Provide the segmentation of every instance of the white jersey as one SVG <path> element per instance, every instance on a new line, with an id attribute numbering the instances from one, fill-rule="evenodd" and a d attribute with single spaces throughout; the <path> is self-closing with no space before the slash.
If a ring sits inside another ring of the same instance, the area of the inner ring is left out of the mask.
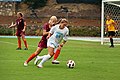
<path id="1" fill-rule="evenodd" d="M 66 26 L 64 29 L 60 29 L 59 26 L 61 25 L 54 25 L 56 26 L 52 27 L 49 33 L 53 34 L 52 35 L 48 40 L 48 41 L 47 45 L 49 46 L 49 44 L 53 44 L 56 48 L 62 40 L 62 39 L 66 41 L 67 39 L 67 35 L 69 34 L 69 30 Z"/>

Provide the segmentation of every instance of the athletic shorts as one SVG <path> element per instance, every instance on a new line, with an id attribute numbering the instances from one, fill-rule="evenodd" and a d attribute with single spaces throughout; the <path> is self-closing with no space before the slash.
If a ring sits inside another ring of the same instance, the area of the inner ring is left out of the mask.
<path id="1" fill-rule="evenodd" d="M 47 45 L 47 47 L 57 48 L 59 44 L 56 43 L 48 40 Z"/>
<path id="2" fill-rule="evenodd" d="M 42 40 L 38 43 L 38 47 L 43 48 L 47 48 L 47 41 L 46 40 Z"/>
<path id="3" fill-rule="evenodd" d="M 20 36 L 25 36 L 25 32 L 19 31 L 16 32 L 16 36 L 22 37 Z"/>
<path id="4" fill-rule="evenodd" d="M 115 36 L 115 32 L 113 31 L 108 31 L 108 36 Z"/>

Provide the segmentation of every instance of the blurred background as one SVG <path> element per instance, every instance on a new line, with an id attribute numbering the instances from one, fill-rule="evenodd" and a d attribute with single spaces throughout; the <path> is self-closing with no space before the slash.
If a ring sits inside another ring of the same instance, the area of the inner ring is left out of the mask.
<path id="1" fill-rule="evenodd" d="M 69 24 L 68 27 L 70 30 L 70 36 L 81 36 L 100 37 L 101 19 L 101 0 L 0 0 L 0 35 L 15 35 L 15 29 L 17 28 L 11 28 L 13 29 L 6 28 L 13 22 L 15 22 L 16 18 L 16 13 L 19 12 L 19 11 L 24 13 L 24 17 L 27 23 L 27 29 L 26 34 L 29 36 L 41 36 L 42 34 L 42 25 L 46 22 L 48 21 L 50 16 L 54 15 L 58 17 L 58 19 L 61 18 L 66 18 L 69 20 Z"/>

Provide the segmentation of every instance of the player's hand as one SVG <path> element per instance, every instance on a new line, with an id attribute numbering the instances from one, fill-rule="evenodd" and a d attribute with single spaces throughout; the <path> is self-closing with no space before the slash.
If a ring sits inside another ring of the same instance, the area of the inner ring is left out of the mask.
<path id="1" fill-rule="evenodd" d="M 25 32 L 25 29 L 21 30 L 24 32 Z"/>
<path id="2" fill-rule="evenodd" d="M 49 39 L 50 37 L 51 36 L 47 36 L 46 39 Z"/>
<path id="3" fill-rule="evenodd" d="M 11 24 L 9 27 L 8 25 L 8 28 L 12 28 Z"/>
<path id="4" fill-rule="evenodd" d="M 62 43 L 58 46 L 63 47 L 64 44 Z"/>
<path id="5" fill-rule="evenodd" d="M 60 49 L 62 48 L 59 44 L 57 49 L 61 50 Z"/>
<path id="6" fill-rule="evenodd" d="M 108 32 L 105 32 L 105 36 L 107 33 Z"/>
<path id="7" fill-rule="evenodd" d="M 12 28 L 14 26 L 13 21 L 12 24 L 7 28 Z"/>
<path id="8" fill-rule="evenodd" d="M 8 28 L 11 28 L 11 26 L 8 26 Z"/>

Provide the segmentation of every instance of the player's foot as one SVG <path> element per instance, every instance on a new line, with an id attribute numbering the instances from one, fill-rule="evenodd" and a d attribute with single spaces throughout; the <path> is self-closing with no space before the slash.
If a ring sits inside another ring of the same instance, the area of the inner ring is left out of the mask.
<path id="1" fill-rule="evenodd" d="M 39 58 L 38 60 L 38 56 L 37 56 L 34 62 L 34 65 L 37 65 Z"/>
<path id="2" fill-rule="evenodd" d="M 16 50 L 21 50 L 21 48 L 16 48 Z"/>
<path id="3" fill-rule="evenodd" d="M 24 66 L 28 66 L 28 64 L 25 60 L 24 65 Z"/>
<path id="4" fill-rule="evenodd" d="M 60 61 L 54 60 L 53 59 L 52 64 L 60 64 Z"/>
<path id="5" fill-rule="evenodd" d="M 36 58 L 34 62 L 34 65 L 37 65 L 38 61 L 39 60 L 43 59 L 43 56 L 36 56 Z"/>
<path id="6" fill-rule="evenodd" d="M 24 50 L 28 50 L 28 48 L 24 48 Z"/>
<path id="7" fill-rule="evenodd" d="M 108 47 L 113 48 L 114 48 L 114 45 L 112 45 Z"/>
<path id="8" fill-rule="evenodd" d="M 39 65 L 36 66 L 39 68 L 43 68 L 43 66 L 39 64 Z"/>

